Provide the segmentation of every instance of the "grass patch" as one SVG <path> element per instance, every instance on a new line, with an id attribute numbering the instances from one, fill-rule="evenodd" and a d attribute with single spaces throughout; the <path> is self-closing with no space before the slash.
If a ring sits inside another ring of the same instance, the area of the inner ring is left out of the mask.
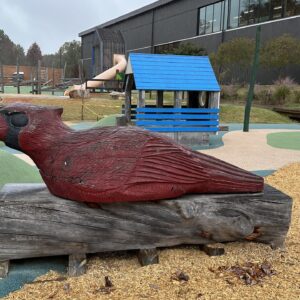
<path id="1" fill-rule="evenodd" d="M 292 121 L 288 118 L 268 109 L 253 107 L 251 111 L 250 123 L 265 123 L 269 124 L 286 123 L 292 123 Z M 221 105 L 220 122 L 223 123 L 243 123 L 244 119 L 244 106 L 225 104 Z"/>
<path id="2" fill-rule="evenodd" d="M 64 108 L 63 119 L 65 121 L 79 121 L 81 120 L 98 121 L 108 116 L 120 114 L 121 113 L 123 100 L 113 100 L 108 98 L 108 95 L 104 95 L 100 98 L 85 99 L 82 105 L 81 99 L 49 98 L 42 99 L 40 98 L 22 98 L 21 102 L 29 102 L 38 105 L 47 105 L 60 106 Z M 292 121 L 288 118 L 268 109 L 253 107 L 251 113 L 251 123 L 292 123 Z M 221 109 L 220 121 L 223 123 L 243 123 L 244 117 L 244 105 L 222 104 Z M 146 104 L 155 104 L 155 100 L 148 100 Z M 171 99 L 165 103 L 168 104 L 172 104 Z M 4 102 L 14 101 L 7 98 Z M 109 120 L 110 125 L 114 120 Z"/>
<path id="3" fill-rule="evenodd" d="M 25 162 L 11 154 L 4 151 L 0 150 L 0 189 L 4 185 L 8 183 L 38 183 L 43 182 L 41 177 L 37 168 L 29 165 Z"/>
<path id="4" fill-rule="evenodd" d="M 277 148 L 295 150 L 300 150 L 300 132 L 284 132 L 280 133 L 273 133 L 268 135 L 267 138 L 267 143 L 271 146 Z"/>
<path id="5" fill-rule="evenodd" d="M 71 99 L 47 98 L 43 99 L 39 98 L 20 98 L 20 102 L 24 102 L 39 105 L 45 105 L 58 106 L 63 107 L 64 111 L 62 118 L 65 121 L 72 121 L 87 120 L 96 121 L 113 114 L 120 114 L 122 109 L 122 100 L 113 100 L 105 98 L 93 99 L 87 99 L 83 101 L 83 103 L 81 99 Z M 11 100 L 8 97 L 3 103 L 15 102 L 15 99 Z"/>

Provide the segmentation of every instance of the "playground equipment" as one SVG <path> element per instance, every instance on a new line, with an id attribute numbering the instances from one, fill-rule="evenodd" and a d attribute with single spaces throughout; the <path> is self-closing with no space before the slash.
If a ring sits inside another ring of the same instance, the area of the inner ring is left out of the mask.
<path id="1" fill-rule="evenodd" d="M 208 57 L 200 56 L 163 55 L 131 53 L 129 56 L 128 65 L 126 71 L 126 83 L 125 92 L 126 96 L 125 105 L 125 115 L 127 122 L 134 122 L 137 126 L 145 128 L 151 131 L 159 132 L 168 136 L 174 139 L 178 142 L 188 146 L 205 145 L 209 144 L 209 135 L 216 134 L 219 130 L 219 120 L 220 88 Z M 157 97 L 155 106 L 151 105 L 147 105 L 145 98 L 146 92 L 156 91 Z M 133 89 L 138 90 L 139 96 L 137 106 L 132 105 L 131 93 Z M 164 99 L 164 92 L 174 92 L 173 106 Z M 184 104 L 183 93 L 187 93 L 187 105 Z"/>
<path id="2" fill-rule="evenodd" d="M 122 127 L 98 128 L 77 132 L 64 125 L 60 117 L 64 110 L 60 108 L 33 106 L 28 104 L 12 104 L 0 108 L 0 138 L 10 147 L 24 152 L 33 158 L 52 195 L 48 191 L 45 185 L 6 185 L 0 193 L 0 244 L 6 246 L 0 249 L 0 277 L 7 275 L 9 260 L 14 259 L 55 255 L 69 255 L 69 268 L 71 275 L 81 275 L 84 271 L 84 262 L 86 253 L 135 249 L 140 249 L 141 256 L 147 256 L 140 261 L 150 261 L 156 247 L 167 247 L 182 244 L 210 244 L 215 242 L 246 241 L 264 242 L 276 247 L 282 246 L 289 227 L 292 207 L 291 199 L 279 191 L 264 185 L 262 178 L 222 161 L 190 150 L 161 135 L 135 127 Z"/>
<path id="3" fill-rule="evenodd" d="M 38 66 L 33 67 L 29 66 L 19 66 L 18 64 L 15 66 L 4 65 L 0 65 L 0 92 L 5 93 L 5 88 L 9 86 L 16 87 L 16 93 L 21 94 L 21 86 L 31 86 L 31 94 L 41 94 L 42 91 L 52 91 L 52 95 L 56 91 L 62 91 L 62 89 L 59 89 L 62 81 L 64 82 L 63 69 L 42 67 L 40 60 L 37 65 Z"/>
<path id="4" fill-rule="evenodd" d="M 91 80 L 88 80 L 87 83 L 79 85 L 75 85 L 71 88 L 65 91 L 64 95 L 66 96 L 70 96 L 70 98 L 79 97 L 83 97 L 87 95 L 88 94 L 87 90 L 90 89 L 102 87 L 105 88 L 105 82 L 108 80 L 114 80 L 118 72 L 124 72 L 126 68 L 127 64 L 126 60 L 125 55 L 115 54 L 113 58 L 113 63 L 115 65 L 111 68 L 96 76 Z"/>

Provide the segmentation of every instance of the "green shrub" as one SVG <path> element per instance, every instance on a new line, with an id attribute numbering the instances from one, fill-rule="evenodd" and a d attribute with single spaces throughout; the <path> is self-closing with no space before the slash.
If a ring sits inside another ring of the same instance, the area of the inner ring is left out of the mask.
<path id="1" fill-rule="evenodd" d="M 287 86 L 283 85 L 279 86 L 277 86 L 275 90 L 274 95 L 272 98 L 273 100 L 273 104 L 284 104 L 288 99 L 291 93 L 291 89 Z"/>
<path id="2" fill-rule="evenodd" d="M 288 86 L 295 86 L 296 84 L 295 80 L 294 79 L 289 77 L 289 76 L 282 78 L 278 78 L 275 82 L 274 80 L 274 85 L 281 86 L 281 85 Z"/>
<path id="3" fill-rule="evenodd" d="M 258 103 L 265 104 L 269 104 L 271 102 L 272 94 L 272 93 L 271 89 L 261 88 L 256 88 L 254 92 L 254 98 Z"/>
<path id="4" fill-rule="evenodd" d="M 221 98 L 224 100 L 236 100 L 238 97 L 238 92 L 237 94 L 238 89 L 239 88 L 233 85 L 225 85 L 227 86 L 222 86 L 221 93 Z"/>
<path id="5" fill-rule="evenodd" d="M 296 103 L 300 103 L 300 90 L 294 90 L 294 102 Z"/>

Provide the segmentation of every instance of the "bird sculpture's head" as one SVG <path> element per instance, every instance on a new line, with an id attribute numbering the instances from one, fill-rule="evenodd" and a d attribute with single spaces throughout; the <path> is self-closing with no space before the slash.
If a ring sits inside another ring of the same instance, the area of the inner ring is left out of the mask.
<path id="1" fill-rule="evenodd" d="M 65 128 L 61 120 L 62 108 L 46 106 L 38 106 L 22 103 L 15 103 L 0 107 L 0 141 L 2 141 L 8 146 L 15 149 L 20 150 L 26 153 L 32 150 L 38 150 L 39 147 L 48 143 L 55 137 L 60 128 Z"/>

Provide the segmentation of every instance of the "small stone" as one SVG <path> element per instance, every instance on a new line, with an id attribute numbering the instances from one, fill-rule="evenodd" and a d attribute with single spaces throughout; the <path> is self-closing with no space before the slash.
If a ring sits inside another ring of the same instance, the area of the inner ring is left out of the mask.
<path id="1" fill-rule="evenodd" d="M 177 281 L 185 281 L 185 282 L 189 281 L 189 276 L 182 271 L 180 270 L 179 269 L 176 273 L 171 276 L 171 279 Z"/>
<path id="2" fill-rule="evenodd" d="M 113 284 L 110 278 L 108 277 L 110 276 L 105 276 L 105 287 L 110 287 L 108 288 L 113 287 Z"/>
<path id="3" fill-rule="evenodd" d="M 221 256 L 225 254 L 225 249 L 222 247 L 212 244 L 208 245 L 202 245 L 200 246 L 200 250 L 204 251 L 207 255 L 212 256 Z"/>

